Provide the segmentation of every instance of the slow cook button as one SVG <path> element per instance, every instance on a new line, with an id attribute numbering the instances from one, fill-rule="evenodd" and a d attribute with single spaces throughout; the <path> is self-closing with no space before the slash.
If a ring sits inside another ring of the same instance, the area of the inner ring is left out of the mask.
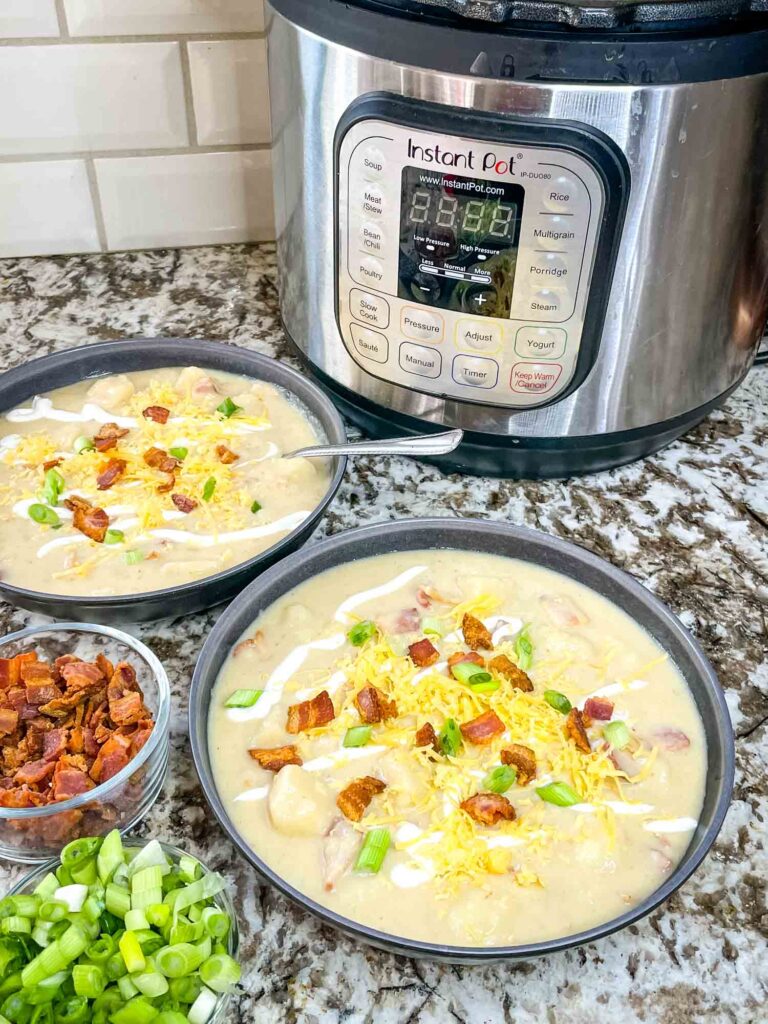
<path id="1" fill-rule="evenodd" d="M 384 269 L 382 263 L 377 259 L 373 257 L 364 257 L 359 259 L 357 266 L 358 279 L 363 282 L 378 286 L 381 284 L 384 276 Z"/>
<path id="2" fill-rule="evenodd" d="M 442 359 L 439 351 L 404 341 L 400 346 L 399 357 L 401 368 L 407 372 L 434 379 L 440 375 L 442 366 Z"/>
<path id="3" fill-rule="evenodd" d="M 512 367 L 510 383 L 512 391 L 520 393 L 535 394 L 547 394 L 553 390 L 562 372 L 562 365 L 555 363 L 518 362 Z"/>
<path id="4" fill-rule="evenodd" d="M 390 311 L 387 301 L 380 296 L 357 289 L 352 289 L 350 293 L 350 308 L 351 314 L 354 319 L 379 327 L 385 328 L 389 325 Z"/>
<path id="5" fill-rule="evenodd" d="M 386 163 L 384 153 L 377 146 L 369 146 L 362 151 L 362 169 L 364 177 L 369 180 L 379 180 L 382 176 L 386 167 Z"/>
<path id="6" fill-rule="evenodd" d="M 457 337 L 458 347 L 484 352 L 495 352 L 501 347 L 501 328 L 494 323 L 471 320 L 460 320 L 457 327 Z"/>
<path id="7" fill-rule="evenodd" d="M 565 352 L 567 337 L 566 331 L 558 328 L 521 327 L 516 333 L 515 342 L 515 351 L 519 356 L 537 359 L 553 359 L 560 358 Z"/>
<path id="8" fill-rule="evenodd" d="M 361 195 L 361 203 L 360 208 L 362 213 L 368 217 L 378 218 L 382 216 L 384 208 L 384 198 L 382 190 L 377 185 L 365 185 L 362 190 Z"/>
<path id="9" fill-rule="evenodd" d="M 404 307 L 401 312 L 401 331 L 408 337 L 423 341 L 429 341 L 435 343 L 443 341 L 444 320 L 439 314 L 426 310 L 413 307 Z"/>
<path id="10" fill-rule="evenodd" d="M 361 356 L 379 363 L 386 363 L 388 356 L 388 340 L 384 335 L 356 324 L 351 324 L 351 331 L 353 342 L 356 350 Z"/>
<path id="11" fill-rule="evenodd" d="M 465 355 L 457 355 L 453 361 L 453 379 L 460 384 L 483 388 L 492 388 L 497 384 L 499 368 L 495 360 Z"/>

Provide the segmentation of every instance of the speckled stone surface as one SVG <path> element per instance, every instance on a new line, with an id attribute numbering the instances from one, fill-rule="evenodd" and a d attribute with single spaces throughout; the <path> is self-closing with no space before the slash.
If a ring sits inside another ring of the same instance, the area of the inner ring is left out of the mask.
<path id="1" fill-rule="evenodd" d="M 660 455 L 612 472 L 563 482 L 515 482 L 442 475 L 433 468 L 403 460 L 357 461 L 317 535 L 407 515 L 449 514 L 488 517 L 526 525 L 577 542 L 632 573 L 673 608 L 704 645 L 724 684 L 737 735 L 737 778 L 733 803 L 721 836 L 702 868 L 668 903 L 638 925 L 596 944 L 543 960 L 485 969 L 441 966 L 399 958 L 358 946 L 324 927 L 267 886 L 238 858 L 207 810 L 192 765 L 186 727 L 187 691 L 195 659 L 217 612 L 135 629 L 166 664 L 174 690 L 172 769 L 162 797 L 140 830 L 188 847 L 228 876 L 237 888 L 245 971 L 229 1020 L 235 1024 L 448 1022 L 479 1024 L 681 1024 L 704 1021 L 752 1024 L 768 1021 L 768 913 L 765 905 L 768 707 L 768 371 L 755 370 L 726 406 Z M 279 323 L 272 246 L 0 261 L 0 366 L 4 369 L 39 355 L 98 340 L 165 335 L 219 339 L 290 359 Z M 0 622 L 5 632 L 33 620 L 28 614 L 0 604 Z M 0 863 L 0 892 L 24 870 Z"/>

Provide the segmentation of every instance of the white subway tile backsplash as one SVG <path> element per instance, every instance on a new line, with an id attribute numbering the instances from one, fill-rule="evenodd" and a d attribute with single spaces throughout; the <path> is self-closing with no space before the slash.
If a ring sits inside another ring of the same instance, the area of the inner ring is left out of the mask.
<path id="1" fill-rule="evenodd" d="M 0 96 L 7 98 L 0 105 L 0 153 L 7 154 L 71 152 L 114 149 L 176 147 L 188 144 L 179 44 L 174 42 L 135 43 L 0 47 Z"/>
<path id="2" fill-rule="evenodd" d="M 99 159 L 95 164 L 109 249 L 121 249 L 195 245 L 270 239 L 274 233 L 269 150 L 258 151 Z"/>
<path id="3" fill-rule="evenodd" d="M 104 35 L 243 32 L 264 31 L 263 0 L 63 0 L 70 33 L 75 36 L 92 35 Z"/>
<path id="4" fill-rule="evenodd" d="M 270 137 L 266 49 L 265 41 L 261 39 L 252 40 L 198 41 L 188 43 L 189 58 L 198 143 L 204 145 L 246 144 L 268 142 Z"/>
<path id="5" fill-rule="evenodd" d="M 25 37 L 58 37 L 59 29 L 54 0 L 0 0 L 0 39 L 13 39 Z"/>
<path id="6" fill-rule="evenodd" d="M 85 166 L 79 159 L 58 161 L 6 163 L 0 164 L 0 257 L 99 251 L 99 243 Z"/>

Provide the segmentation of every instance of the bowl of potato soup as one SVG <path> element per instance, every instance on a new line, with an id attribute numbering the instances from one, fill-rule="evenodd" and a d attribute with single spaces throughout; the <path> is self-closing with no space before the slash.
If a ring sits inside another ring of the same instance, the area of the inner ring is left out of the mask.
<path id="1" fill-rule="evenodd" d="M 45 357 L 3 374 L 0 388 L 0 595 L 24 608 L 64 617 L 105 622 L 149 619 L 190 612 L 224 601 L 242 589 L 256 574 L 307 539 L 338 488 L 344 469 L 344 459 L 286 459 L 282 454 L 314 443 L 345 441 L 342 419 L 320 389 L 299 373 L 271 359 L 235 346 L 202 341 L 160 339 L 98 344 Z"/>
<path id="2" fill-rule="evenodd" d="M 193 756 L 209 802 L 226 831 L 249 861 L 275 886 L 325 921 L 368 943 L 401 953 L 464 962 L 532 956 L 591 941 L 636 921 L 667 898 L 698 866 L 721 828 L 733 781 L 733 737 L 720 685 L 700 648 L 668 609 L 631 577 L 576 546 L 531 531 L 490 522 L 431 518 L 368 526 L 333 537 L 270 569 L 238 596 L 214 626 L 197 663 L 189 701 Z"/>

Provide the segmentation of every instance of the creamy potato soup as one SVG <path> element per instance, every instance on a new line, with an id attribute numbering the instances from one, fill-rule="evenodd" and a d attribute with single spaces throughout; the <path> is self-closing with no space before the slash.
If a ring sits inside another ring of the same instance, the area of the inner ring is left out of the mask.
<path id="1" fill-rule="evenodd" d="M 687 847 L 702 805 L 706 765 L 705 739 L 695 705 L 680 674 L 648 634 L 614 605 L 572 580 L 521 561 L 448 549 L 367 558 L 331 570 L 294 589 L 262 615 L 235 646 L 217 681 L 210 708 L 209 739 L 217 788 L 235 824 L 259 856 L 286 880 L 313 899 L 350 919 L 398 936 L 453 945 L 514 945 L 571 934 L 624 913 L 663 883 Z"/>
<path id="2" fill-rule="evenodd" d="M 297 527 L 321 501 L 331 480 L 325 460 L 282 460 L 281 453 L 320 441 L 306 415 L 279 388 L 241 376 L 189 366 L 155 369 L 88 380 L 46 393 L 0 418 L 0 572 L 5 582 L 48 593 L 95 596 L 131 594 L 170 587 L 209 576 L 253 557 Z"/>

